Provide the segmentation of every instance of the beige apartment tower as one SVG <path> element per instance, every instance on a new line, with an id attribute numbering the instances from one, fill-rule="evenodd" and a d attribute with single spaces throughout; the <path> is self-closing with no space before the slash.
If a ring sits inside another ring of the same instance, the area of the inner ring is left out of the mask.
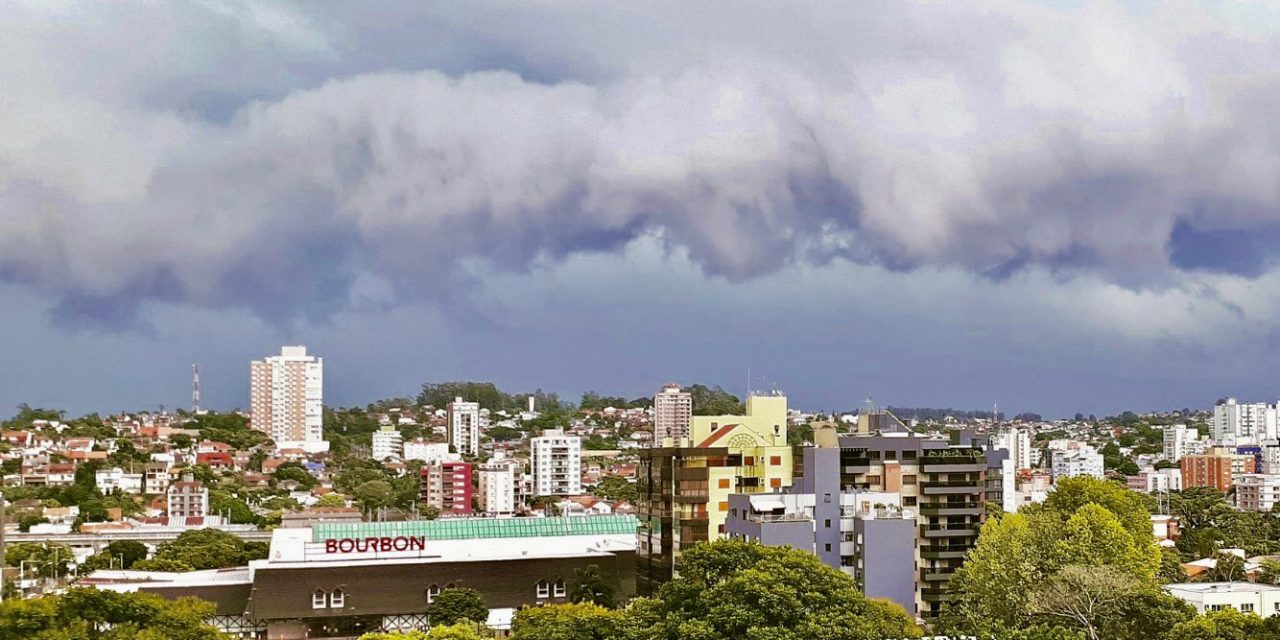
<path id="1" fill-rule="evenodd" d="M 692 413 L 692 401 L 691 394 L 682 390 L 678 384 L 667 384 L 654 398 L 654 423 L 653 446 L 663 446 L 664 438 L 672 438 L 672 446 L 680 446 L 680 441 L 688 437 Z"/>
<path id="2" fill-rule="evenodd" d="M 311 451 L 326 449 L 322 432 L 323 388 L 323 362 L 321 358 L 307 355 L 305 346 L 284 346 L 280 355 L 251 362 L 251 426 L 271 436 L 278 448 L 300 448 Z"/>

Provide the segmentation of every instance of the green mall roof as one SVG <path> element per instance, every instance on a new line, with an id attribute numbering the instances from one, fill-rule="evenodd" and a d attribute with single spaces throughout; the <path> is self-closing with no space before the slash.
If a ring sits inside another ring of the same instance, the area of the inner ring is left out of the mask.
<path id="1" fill-rule="evenodd" d="M 351 523 L 319 523 L 312 526 L 312 542 L 320 542 L 331 539 L 377 537 L 424 536 L 429 540 L 483 539 L 588 535 L 633 534 L 637 531 L 638 519 L 633 515 L 597 515 L 599 516 L 490 518 L 464 518 L 393 522 Z"/>

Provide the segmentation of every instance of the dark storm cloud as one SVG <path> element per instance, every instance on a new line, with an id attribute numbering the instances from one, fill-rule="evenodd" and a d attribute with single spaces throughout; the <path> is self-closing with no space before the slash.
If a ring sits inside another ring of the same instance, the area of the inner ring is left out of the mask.
<path id="1" fill-rule="evenodd" d="M 618 249 L 644 234 L 660 234 L 669 251 L 684 251 L 705 274 L 739 282 L 791 265 L 840 259 L 903 270 L 944 266 L 1000 279 L 1029 268 L 1085 274 L 1130 288 L 1180 287 L 1187 270 L 1217 270 L 1254 277 L 1271 268 L 1272 243 L 1253 243 L 1251 257 L 1191 248 L 1220 228 L 1248 234 L 1280 223 L 1280 129 L 1270 108 L 1280 97 L 1276 35 L 1263 19 L 1229 20 L 1193 3 L 1135 15 L 1107 2 L 1062 11 L 1015 4 L 984 5 L 982 10 L 906 3 L 872 5 L 678 4 L 615 5 L 550 3 L 442 5 L 241 2 L 115 3 L 70 10 L 30 2 L 0 16 L 0 74 L 11 81 L 0 117 L 0 277 L 62 300 L 54 312 L 62 322 L 128 327 L 134 310 L 149 299 L 210 308 L 243 307 L 274 321 L 323 317 L 349 304 L 353 284 L 364 278 L 389 283 L 393 297 L 445 300 L 469 260 L 520 273 L 536 261 Z"/>

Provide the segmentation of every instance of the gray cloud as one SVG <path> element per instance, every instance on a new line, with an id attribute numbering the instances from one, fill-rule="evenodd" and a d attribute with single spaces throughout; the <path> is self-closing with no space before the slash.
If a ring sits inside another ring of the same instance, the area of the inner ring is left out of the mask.
<path id="1" fill-rule="evenodd" d="M 1280 99 L 1275 17 L 1218 15 L 1190 2 L 1138 15 L 1104 2 L 1064 11 L 1011 4 L 972 9 L 903 3 L 839 8 L 766 4 L 605 6 L 552 3 L 407 9 L 402 5 L 286 4 L 242 1 L 182 5 L 114 3 L 68 14 L 33 2 L 0 17 L 0 75 L 14 81 L 0 104 L 0 277 L 62 300 L 54 312 L 66 322 L 126 327 L 139 303 L 161 301 L 211 308 L 244 307 L 275 321 L 324 317 L 351 302 L 353 283 L 370 277 L 390 284 L 392 296 L 447 300 L 472 261 L 515 272 L 581 252 L 615 251 L 641 235 L 660 232 L 668 251 L 683 251 L 707 274 L 735 280 L 757 278 L 791 264 L 848 260 L 900 269 L 949 266 L 996 278 L 1031 267 L 1094 277 L 1134 289 L 1183 286 L 1187 268 L 1244 272 L 1206 251 L 1189 260 L 1170 240 L 1272 229 L 1280 216 L 1280 133 L 1270 108 Z"/>

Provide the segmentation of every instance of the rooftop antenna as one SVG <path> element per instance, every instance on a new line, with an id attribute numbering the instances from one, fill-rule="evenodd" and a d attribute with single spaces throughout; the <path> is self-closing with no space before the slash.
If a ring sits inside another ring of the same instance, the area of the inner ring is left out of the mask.
<path id="1" fill-rule="evenodd" d="M 193 364 L 192 401 L 192 414 L 198 414 L 200 410 L 200 383 L 199 368 L 197 364 Z"/>
<path id="2" fill-rule="evenodd" d="M 994 425 L 998 423 L 999 418 L 998 417 L 998 402 L 993 402 L 992 424 Z"/>

